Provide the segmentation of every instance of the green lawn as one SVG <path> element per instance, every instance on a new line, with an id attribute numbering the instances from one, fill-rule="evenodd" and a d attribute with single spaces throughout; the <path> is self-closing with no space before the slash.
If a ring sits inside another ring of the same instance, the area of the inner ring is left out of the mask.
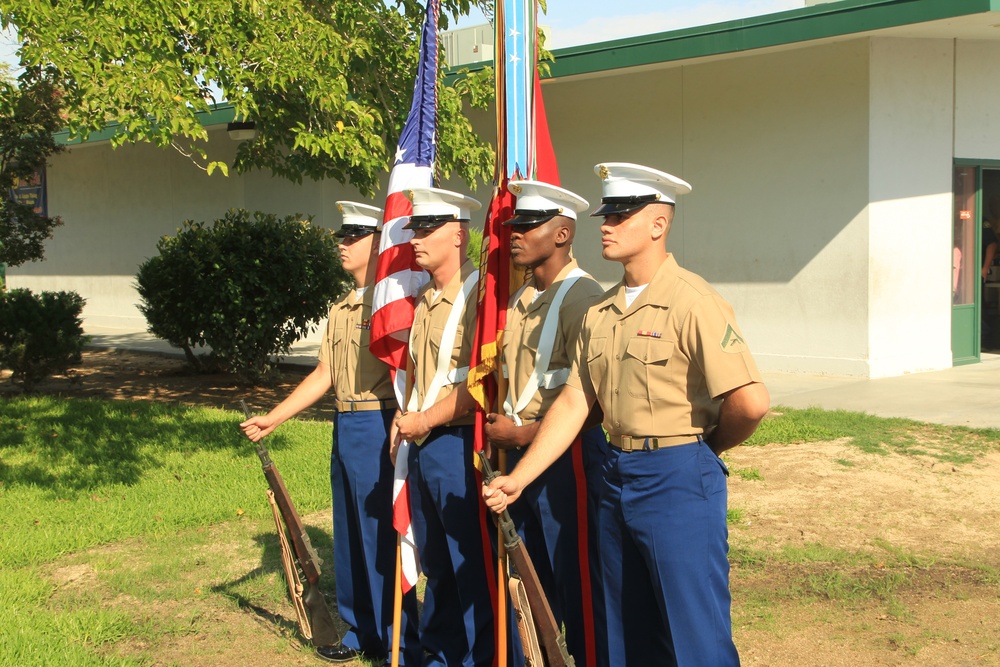
<path id="1" fill-rule="evenodd" d="M 287 604 L 273 522 L 264 494 L 267 487 L 254 448 L 239 432 L 236 412 L 140 402 L 21 397 L 0 400 L 0 650 L 0 666 L 189 664 L 195 652 L 220 651 L 220 657 L 199 664 L 242 664 L 241 647 L 268 658 L 259 664 L 308 664 L 313 660 L 299 640 L 294 622 L 278 611 Z M 844 439 L 866 452 L 927 456 L 958 463 L 971 461 L 1000 446 L 1000 432 L 935 426 L 850 413 L 780 409 L 763 424 L 749 445 Z M 265 441 L 301 514 L 328 517 L 330 424 L 292 420 Z M 815 555 L 782 553 L 757 554 L 733 553 L 742 565 L 778 560 L 786 565 Z M 879 583 L 841 579 L 813 581 L 813 587 L 830 591 L 866 589 Z M 309 526 L 312 541 L 326 559 L 331 551 L 327 526 Z M 199 646 L 165 659 L 160 652 L 165 637 Z M 744 480 L 760 479 L 759 471 L 750 468 L 735 471 Z M 336 587 L 328 567 L 322 584 L 328 593 Z"/>
<path id="2" fill-rule="evenodd" d="M 264 494 L 267 487 L 254 447 L 236 428 L 241 418 L 236 412 L 146 403 L 31 397 L 0 401 L 0 514 L 0 663 L 12 665 L 119 665 L 148 664 L 146 660 L 109 656 L 103 649 L 125 640 L 178 629 L 152 627 L 150 619 L 138 617 L 117 606 L 105 604 L 107 595 L 78 590 L 67 598 L 53 580 L 50 565 L 89 551 L 96 554 L 88 566 L 120 594 L 162 602 L 184 600 L 169 584 L 198 564 L 198 558 L 186 557 L 214 541 L 204 530 L 217 525 L 248 534 L 276 571 L 279 555 L 267 536 L 275 530 Z M 321 423 L 291 421 L 265 442 L 301 515 L 330 506 L 329 473 L 330 425 Z M 104 554 L 93 549 L 102 545 L 131 544 L 141 541 L 142 563 L 116 563 L 113 548 Z M 319 533 L 312 538 L 318 546 L 330 538 Z M 270 596 L 283 589 L 270 585 Z"/>

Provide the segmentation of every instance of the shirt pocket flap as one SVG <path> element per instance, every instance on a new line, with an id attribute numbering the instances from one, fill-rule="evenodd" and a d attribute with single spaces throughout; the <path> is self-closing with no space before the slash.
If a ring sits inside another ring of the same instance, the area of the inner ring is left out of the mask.
<path id="1" fill-rule="evenodd" d="M 593 337 L 588 341 L 587 354 L 587 361 L 590 362 L 600 357 L 604 353 L 607 337 Z"/>
<path id="2" fill-rule="evenodd" d="M 672 355 L 675 345 L 673 341 L 647 337 L 637 337 L 630 340 L 626 348 L 626 353 L 630 356 L 646 364 L 665 364 Z"/>

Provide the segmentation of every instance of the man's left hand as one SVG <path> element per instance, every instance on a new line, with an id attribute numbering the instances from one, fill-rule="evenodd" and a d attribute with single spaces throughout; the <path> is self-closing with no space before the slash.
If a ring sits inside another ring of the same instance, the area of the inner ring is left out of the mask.
<path id="1" fill-rule="evenodd" d="M 396 431 L 402 438 L 412 442 L 419 442 L 430 433 L 431 428 L 423 412 L 416 411 L 401 414 L 396 420 Z"/>

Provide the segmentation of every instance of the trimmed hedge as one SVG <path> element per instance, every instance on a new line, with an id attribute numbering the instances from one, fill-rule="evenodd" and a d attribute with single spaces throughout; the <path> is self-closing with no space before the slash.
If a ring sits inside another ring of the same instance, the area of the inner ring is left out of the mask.
<path id="1" fill-rule="evenodd" d="M 141 264 L 135 280 L 150 333 L 182 349 L 196 367 L 204 367 L 204 360 L 193 352 L 197 347 L 210 346 L 213 359 L 244 382 L 259 383 L 268 381 L 279 358 L 289 352 L 292 345 L 315 328 L 326 315 L 331 302 L 351 286 L 351 277 L 340 267 L 338 247 L 331 232 L 297 216 L 279 218 L 272 214 L 235 209 L 210 225 L 186 220 L 175 236 L 164 236 L 158 243 L 159 255 Z"/>
<path id="2" fill-rule="evenodd" d="M 12 369 L 12 381 L 28 392 L 32 391 L 37 383 L 56 372 L 66 372 L 71 364 L 80 362 L 82 349 L 89 338 L 83 335 L 81 313 L 86 301 L 76 292 L 44 292 L 36 296 L 27 288 L 0 293 L 0 369 Z"/>

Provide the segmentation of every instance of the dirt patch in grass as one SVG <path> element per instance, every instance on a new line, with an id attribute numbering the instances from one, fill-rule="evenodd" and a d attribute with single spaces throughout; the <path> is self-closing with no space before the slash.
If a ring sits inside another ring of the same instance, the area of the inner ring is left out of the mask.
<path id="1" fill-rule="evenodd" d="M 732 573 L 734 632 L 745 665 L 796 665 L 835 666 L 932 665 L 943 667 L 1000 664 L 1000 499 L 1000 454 L 994 452 L 965 465 L 946 464 L 924 457 L 866 454 L 844 441 L 737 448 L 725 456 L 733 471 L 754 470 L 756 475 L 731 475 L 729 503 L 740 519 L 729 528 L 734 563 Z"/>

